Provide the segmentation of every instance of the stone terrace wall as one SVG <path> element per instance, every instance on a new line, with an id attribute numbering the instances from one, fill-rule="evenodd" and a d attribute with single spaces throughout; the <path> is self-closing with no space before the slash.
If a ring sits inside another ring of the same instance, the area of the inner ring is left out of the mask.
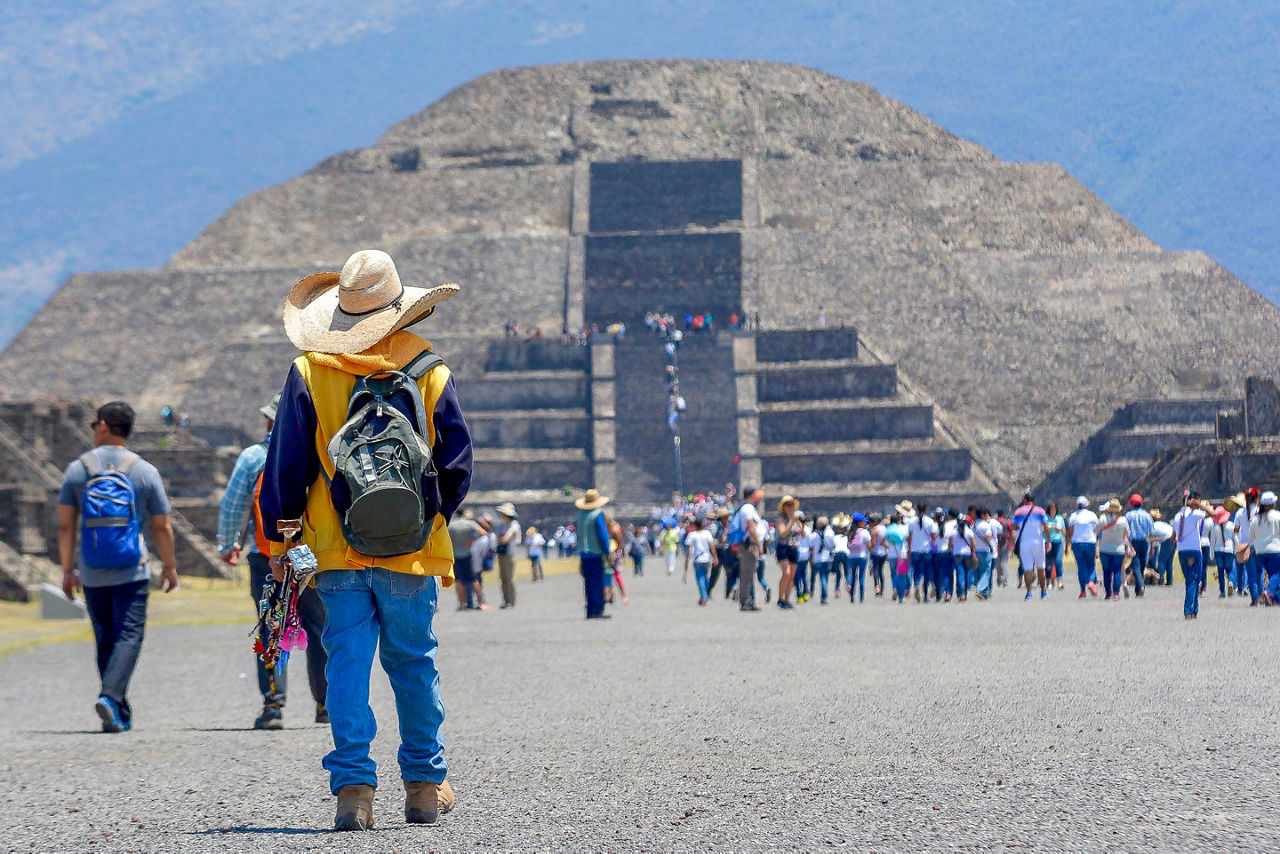
<path id="1" fill-rule="evenodd" d="M 1227 364 L 1280 365 L 1280 352 L 1264 345 L 1280 326 L 1280 310 L 1201 254 L 1140 252 L 1054 256 L 950 252 L 926 237 L 820 229 L 751 229 L 744 238 L 744 306 L 761 312 L 767 324 L 785 327 L 809 326 L 823 300 L 829 324 L 843 320 L 856 323 L 864 339 L 951 414 L 997 468 L 1017 484 L 1034 484 L 1129 399 L 1231 393 Z M 1237 319 L 1237 334 L 1223 340 L 1213 321 L 1221 313 L 1188 313 L 1179 307 L 1196 304 L 1212 292 L 1222 311 Z M 837 286 L 846 300 L 836 308 L 829 299 Z"/>

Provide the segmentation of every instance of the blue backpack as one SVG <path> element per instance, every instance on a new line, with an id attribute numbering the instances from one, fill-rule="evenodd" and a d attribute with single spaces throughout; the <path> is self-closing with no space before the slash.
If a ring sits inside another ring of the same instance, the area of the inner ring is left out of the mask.
<path id="1" fill-rule="evenodd" d="M 127 451 L 120 466 L 104 465 L 92 450 L 79 457 L 88 474 L 81 498 L 80 517 L 81 563 L 86 569 L 126 569 L 138 566 L 143 560 L 136 493 L 128 472 L 142 459 L 136 454 Z"/>
<path id="2" fill-rule="evenodd" d="M 745 504 L 738 508 L 731 518 L 726 533 L 726 542 L 730 545 L 735 545 L 743 543 L 747 538 L 746 524 L 742 517 L 742 511 Z"/>

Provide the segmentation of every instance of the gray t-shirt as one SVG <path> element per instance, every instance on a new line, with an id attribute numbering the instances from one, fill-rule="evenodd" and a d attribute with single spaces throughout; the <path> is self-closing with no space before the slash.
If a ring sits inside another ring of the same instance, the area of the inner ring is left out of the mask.
<path id="1" fill-rule="evenodd" d="M 161 478 L 156 468 L 146 460 L 141 460 L 128 472 L 137 498 L 140 532 L 151 516 L 170 513 L 170 507 Z M 81 585 L 85 587 L 104 587 L 150 579 L 145 541 L 142 545 L 143 560 L 137 567 L 126 569 L 89 569 L 81 565 L 78 544 L 76 559 Z M 78 458 L 70 463 L 65 471 L 58 504 L 74 507 L 79 513 L 83 490 L 88 478 L 88 473 L 83 463 Z M 122 464 L 126 449 L 118 446 L 106 445 L 97 447 L 94 452 L 102 463 L 118 466 Z"/>

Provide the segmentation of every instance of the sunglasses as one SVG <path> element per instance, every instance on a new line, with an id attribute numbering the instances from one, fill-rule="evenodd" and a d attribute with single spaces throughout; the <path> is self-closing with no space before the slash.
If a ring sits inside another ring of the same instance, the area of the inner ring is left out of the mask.
<path id="1" fill-rule="evenodd" d="M 97 425 L 101 422 L 101 419 L 94 419 L 87 424 L 90 430 L 95 429 Z"/>

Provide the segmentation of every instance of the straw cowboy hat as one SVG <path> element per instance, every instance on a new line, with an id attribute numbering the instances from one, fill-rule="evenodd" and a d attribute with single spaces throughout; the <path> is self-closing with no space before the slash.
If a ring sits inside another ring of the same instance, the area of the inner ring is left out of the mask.
<path id="1" fill-rule="evenodd" d="M 1118 498 L 1113 498 L 1105 505 L 1105 512 L 1116 514 L 1118 514 L 1122 512 L 1121 504 Z"/>
<path id="2" fill-rule="evenodd" d="M 778 507 L 779 512 L 785 512 L 784 509 L 788 504 L 795 504 L 798 509 L 799 504 L 798 500 L 794 497 L 790 495 L 784 495 L 779 502 Z"/>
<path id="3" fill-rule="evenodd" d="M 1224 507 L 1230 511 L 1234 511 L 1246 506 L 1246 498 L 1244 492 L 1242 491 L 1232 496 L 1228 497 L 1224 502 Z"/>
<path id="4" fill-rule="evenodd" d="M 604 506 L 611 500 L 606 496 L 601 495 L 596 489 L 588 489 L 582 498 L 576 500 L 574 503 L 577 508 L 581 510 L 593 510 Z"/>
<path id="5" fill-rule="evenodd" d="M 392 260 L 384 251 L 359 250 L 349 258 L 340 273 L 326 272 L 307 276 L 291 290 L 285 301 L 283 319 L 287 337 L 300 350 L 334 354 L 361 352 L 396 331 L 407 327 L 429 315 L 437 304 L 457 294 L 460 286 L 450 283 L 428 288 L 403 286 Z"/>
<path id="6" fill-rule="evenodd" d="M 904 498 L 894 508 L 898 513 L 907 514 L 914 512 L 914 506 L 909 499 Z"/>
<path id="7" fill-rule="evenodd" d="M 495 509 L 497 513 L 511 519 L 515 519 L 519 517 L 513 504 L 509 502 L 506 502 L 498 505 Z"/>

